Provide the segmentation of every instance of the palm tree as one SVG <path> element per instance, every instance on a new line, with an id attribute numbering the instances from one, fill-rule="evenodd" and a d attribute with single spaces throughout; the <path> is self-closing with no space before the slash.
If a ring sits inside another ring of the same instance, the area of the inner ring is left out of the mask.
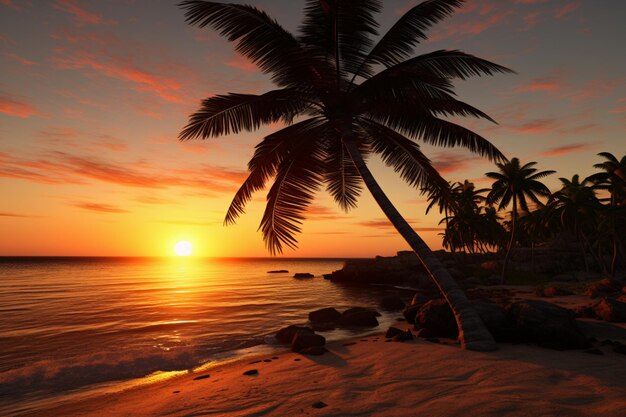
<path id="1" fill-rule="evenodd" d="M 552 195 L 549 205 L 549 210 L 554 218 L 558 218 L 562 227 L 576 238 L 578 242 L 584 262 L 586 271 L 589 271 L 585 248 L 588 247 L 593 256 L 591 244 L 586 236 L 591 234 L 597 230 L 597 215 L 598 211 L 601 207 L 601 203 L 595 195 L 595 191 L 588 179 L 580 180 L 579 175 L 574 175 L 571 180 L 564 178 L 560 178 L 562 185 L 562 189 Z M 598 266 L 602 267 L 603 265 L 600 261 Z"/>
<path id="2" fill-rule="evenodd" d="M 606 152 L 598 153 L 606 160 L 593 166 L 604 171 L 589 176 L 586 180 L 594 182 L 594 189 L 605 190 L 609 192 L 609 204 L 604 213 L 605 217 L 601 223 L 604 229 L 608 231 L 612 237 L 612 249 L 611 274 L 615 273 L 619 249 L 624 252 L 623 244 L 620 237 L 624 232 L 619 230 L 625 227 L 618 227 L 624 224 L 623 217 L 623 213 L 626 206 L 626 154 L 619 161 L 613 154 Z"/>
<path id="3" fill-rule="evenodd" d="M 507 251 L 503 263 L 501 282 L 504 283 L 507 263 L 511 250 L 515 240 L 516 230 L 516 224 L 518 216 L 518 202 L 523 211 L 529 213 L 527 197 L 539 206 L 543 206 L 543 203 L 539 200 L 538 196 L 549 198 L 551 194 L 548 188 L 538 180 L 556 172 L 554 171 L 542 171 L 538 172 L 534 166 L 537 162 L 531 162 L 521 165 L 518 158 L 512 158 L 509 162 L 495 164 L 499 168 L 499 172 L 487 172 L 486 176 L 495 180 L 492 186 L 492 189 L 488 196 L 488 200 L 492 203 L 499 203 L 499 210 L 504 209 L 512 202 L 510 234 L 510 239 L 507 247 Z"/>
<path id="4" fill-rule="evenodd" d="M 373 15 L 382 9 L 378 0 L 307 0 L 298 36 L 294 36 L 264 12 L 251 6 L 187 0 L 179 4 L 186 10 L 186 21 L 201 27 L 210 26 L 236 44 L 236 49 L 271 77 L 278 88 L 260 95 L 233 93 L 206 98 L 180 134 L 180 139 L 207 138 L 258 128 L 262 124 L 283 120 L 288 126 L 263 138 L 248 165 L 249 175 L 237 193 L 226 215 L 225 224 L 231 224 L 242 214 L 253 193 L 262 189 L 273 178 L 260 228 L 268 250 L 273 254 L 281 252 L 284 245 L 295 249 L 297 243 L 295 235 L 316 192 L 323 184 L 343 210 L 355 207 L 364 183 L 390 221 L 418 255 L 454 312 L 462 346 L 475 350 L 495 350 L 495 342 L 463 293 L 444 267 L 391 203 L 368 169 L 366 159 L 376 153 L 409 184 L 419 188 L 444 189 L 448 184 L 433 167 L 414 139 L 435 145 L 453 147 L 461 146 L 492 160 L 506 160 L 496 147 L 479 135 L 440 116 L 471 116 L 493 121 L 488 115 L 454 97 L 452 79 L 511 72 L 507 68 L 459 51 L 440 50 L 411 58 L 415 45 L 426 38 L 427 29 L 449 15 L 462 4 L 463 0 L 430 0 L 413 7 L 374 44 L 377 25 Z"/>

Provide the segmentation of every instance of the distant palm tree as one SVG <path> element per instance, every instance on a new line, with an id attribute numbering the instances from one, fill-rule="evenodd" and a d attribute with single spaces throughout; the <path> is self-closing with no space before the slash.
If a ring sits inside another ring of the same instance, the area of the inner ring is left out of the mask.
<path id="1" fill-rule="evenodd" d="M 609 203 L 603 212 L 603 218 L 600 224 L 601 228 L 611 237 L 612 251 L 612 258 L 610 270 L 613 275 L 615 272 L 619 251 L 624 252 L 624 245 L 621 237 L 626 233 L 626 222 L 624 219 L 624 212 L 626 209 L 626 154 L 619 160 L 613 154 L 606 152 L 597 154 L 606 159 L 601 163 L 595 164 L 594 167 L 603 171 L 592 175 L 587 178 L 588 181 L 593 181 L 595 189 L 605 190 L 609 192 Z"/>
<path id="2" fill-rule="evenodd" d="M 186 20 L 201 27 L 211 26 L 237 45 L 236 50 L 269 74 L 279 88 L 260 95 L 231 93 L 207 98 L 180 134 L 181 140 L 214 137 L 257 128 L 263 124 L 281 121 L 289 126 L 265 137 L 258 145 L 248 165 L 250 174 L 235 196 L 224 221 L 231 225 L 243 212 L 253 193 L 262 189 L 273 178 L 260 228 L 270 253 L 282 252 L 283 246 L 296 247 L 295 235 L 316 192 L 323 184 L 343 210 L 355 207 L 364 183 L 390 221 L 415 251 L 455 313 L 462 345 L 469 350 L 495 350 L 495 342 L 463 293 L 447 271 L 387 198 L 365 164 L 369 156 L 376 153 L 411 186 L 444 189 L 447 185 L 413 139 L 430 144 L 451 147 L 461 146 L 493 160 L 506 160 L 496 147 L 479 135 L 440 116 L 471 116 L 491 120 L 486 114 L 454 97 L 452 79 L 511 72 L 507 68 L 459 51 L 441 50 L 411 58 L 415 46 L 426 37 L 426 30 L 452 13 L 463 0 L 430 0 L 413 7 L 376 43 L 371 38 L 377 35 L 374 14 L 382 8 L 379 0 L 307 0 L 299 36 L 293 36 L 265 13 L 251 6 L 187 0 L 180 4 L 186 11 Z"/>
<path id="3" fill-rule="evenodd" d="M 516 230 L 516 224 L 518 216 L 518 202 L 524 212 L 529 212 L 527 198 L 528 198 L 538 205 L 543 207 L 543 203 L 539 200 L 538 196 L 549 198 L 551 194 L 549 189 L 542 183 L 539 180 L 556 172 L 554 171 L 542 171 L 538 172 L 534 166 L 537 162 L 530 162 L 521 166 L 519 158 L 513 158 L 508 162 L 496 164 L 500 172 L 487 172 L 486 176 L 495 180 L 492 186 L 492 189 L 488 196 L 488 200 L 493 204 L 499 203 L 499 209 L 505 209 L 512 202 L 510 239 L 508 244 L 506 254 L 503 263 L 502 276 L 501 280 L 504 284 L 507 263 L 511 250 L 515 240 Z"/>
<path id="4" fill-rule="evenodd" d="M 596 196 L 595 191 L 591 183 L 587 178 L 581 181 L 579 175 L 574 175 L 571 180 L 564 178 L 560 178 L 562 185 L 562 189 L 554 193 L 549 204 L 549 210 L 554 218 L 559 219 L 561 225 L 565 230 L 570 232 L 578 241 L 585 266 L 586 271 L 589 271 L 585 247 L 588 247 L 593 256 L 593 252 L 589 240 L 586 236 L 592 234 L 597 228 L 597 214 L 601 206 L 600 202 Z"/>

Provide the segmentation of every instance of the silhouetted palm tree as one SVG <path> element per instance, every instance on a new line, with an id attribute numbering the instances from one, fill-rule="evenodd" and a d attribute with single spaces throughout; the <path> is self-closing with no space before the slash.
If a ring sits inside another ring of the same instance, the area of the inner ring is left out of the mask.
<path id="1" fill-rule="evenodd" d="M 605 190 L 609 192 L 609 205 L 603 212 L 603 218 L 600 224 L 601 228 L 611 237 L 612 243 L 612 249 L 611 274 L 615 273 L 616 266 L 619 252 L 624 252 L 624 246 L 621 238 L 626 232 L 626 223 L 624 220 L 624 210 L 626 207 L 626 154 L 619 161 L 613 154 L 606 152 L 597 154 L 607 159 L 601 163 L 595 164 L 594 168 L 604 170 L 590 176 L 586 180 L 593 181 L 595 189 Z"/>
<path id="2" fill-rule="evenodd" d="M 537 162 L 530 162 L 521 166 L 518 158 L 513 158 L 508 162 L 496 164 L 500 172 L 489 172 L 485 175 L 495 180 L 488 198 L 491 203 L 499 203 L 499 209 L 504 209 L 512 202 L 510 239 L 507 247 L 507 251 L 503 263 L 502 276 L 501 281 L 505 283 L 505 275 L 507 263 L 511 249 L 515 241 L 516 227 L 516 223 L 518 215 L 518 202 L 524 212 L 529 212 L 527 200 L 527 197 L 539 206 L 543 205 L 538 196 L 549 198 L 551 194 L 548 188 L 538 180 L 556 172 L 554 171 L 542 171 L 538 172 L 534 166 Z"/>
<path id="3" fill-rule="evenodd" d="M 296 247 L 295 236 L 316 191 L 324 184 L 342 209 L 348 210 L 355 206 L 364 183 L 391 222 L 415 251 L 455 313 L 462 345 L 474 350 L 490 350 L 496 348 L 493 339 L 463 293 L 447 271 L 386 197 L 366 165 L 366 158 L 376 153 L 409 184 L 421 188 L 444 189 L 447 185 L 413 139 L 440 146 L 461 146 L 493 160 L 506 159 L 491 143 L 476 133 L 437 116 L 470 116 L 492 120 L 483 112 L 454 98 L 452 79 L 511 72 L 506 68 L 462 52 L 441 50 L 411 58 L 415 45 L 427 38 L 426 30 L 452 13 L 463 0 L 430 0 L 413 7 L 376 43 L 371 39 L 378 34 L 374 14 L 382 8 L 379 0 L 307 0 L 299 36 L 292 35 L 264 12 L 250 6 L 187 0 L 181 3 L 189 23 L 202 27 L 211 26 L 237 45 L 236 50 L 269 74 L 279 88 L 260 95 L 231 93 L 207 98 L 180 134 L 181 139 L 206 138 L 255 129 L 262 124 L 283 121 L 289 126 L 263 138 L 248 165 L 250 174 L 234 198 L 224 221 L 229 224 L 242 214 L 253 192 L 261 190 L 273 178 L 273 183 L 268 192 L 266 209 L 260 225 L 267 247 L 271 253 L 281 252 L 284 245 Z"/>
<path id="4" fill-rule="evenodd" d="M 589 271 L 585 247 L 588 247 L 593 256 L 591 245 L 587 236 L 593 234 L 597 229 L 597 213 L 601 205 L 590 182 L 586 179 L 581 182 L 578 174 L 574 175 L 571 180 L 564 178 L 560 178 L 562 185 L 561 189 L 552 195 L 549 205 L 549 210 L 555 218 L 558 218 L 563 228 L 571 233 L 578 240 L 586 271 Z"/>

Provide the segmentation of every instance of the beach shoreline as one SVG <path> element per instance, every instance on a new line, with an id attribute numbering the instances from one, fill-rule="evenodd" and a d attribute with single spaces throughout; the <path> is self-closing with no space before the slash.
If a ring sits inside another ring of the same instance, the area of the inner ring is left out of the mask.
<path id="1" fill-rule="evenodd" d="M 26 413 L 19 416 L 205 416 L 281 416 L 304 415 L 345 416 L 401 416 L 418 415 L 441 416 L 469 415 L 492 416 L 558 416 L 621 416 L 626 408 L 626 383 L 623 379 L 626 369 L 624 357 L 605 348 L 604 355 L 592 355 L 579 350 L 560 352 L 534 346 L 500 344 L 498 352 L 482 353 L 461 350 L 453 340 L 435 344 L 420 338 L 407 342 L 387 342 L 382 333 L 327 344 L 328 352 L 321 356 L 300 355 L 286 350 L 217 364 L 159 382 Z M 250 375 L 243 374 L 254 369 L 259 373 Z"/>

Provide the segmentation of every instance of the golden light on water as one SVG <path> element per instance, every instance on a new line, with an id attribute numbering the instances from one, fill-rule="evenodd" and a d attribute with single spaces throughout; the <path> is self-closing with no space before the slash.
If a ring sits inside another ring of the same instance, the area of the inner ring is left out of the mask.
<path id="1" fill-rule="evenodd" d="M 191 255 L 192 251 L 192 244 L 188 241 L 183 240 L 176 243 L 174 247 L 174 251 L 177 256 L 187 256 Z"/>

